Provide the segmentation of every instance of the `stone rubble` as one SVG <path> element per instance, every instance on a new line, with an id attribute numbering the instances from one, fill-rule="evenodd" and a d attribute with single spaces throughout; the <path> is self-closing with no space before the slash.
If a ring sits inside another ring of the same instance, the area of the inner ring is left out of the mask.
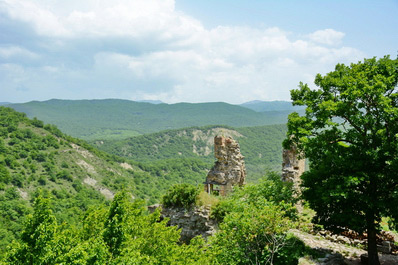
<path id="1" fill-rule="evenodd" d="M 180 241 L 188 244 L 190 240 L 194 237 L 200 235 L 205 239 L 215 233 L 217 228 L 217 223 L 215 219 L 210 218 L 210 207 L 192 207 L 189 211 L 184 208 L 178 208 L 174 207 L 172 208 L 162 208 L 161 213 L 161 219 L 168 218 L 169 220 L 168 225 L 173 226 L 178 226 L 181 230 L 181 234 Z M 149 210 L 152 211 L 161 206 L 157 204 L 155 205 L 149 206 Z"/>

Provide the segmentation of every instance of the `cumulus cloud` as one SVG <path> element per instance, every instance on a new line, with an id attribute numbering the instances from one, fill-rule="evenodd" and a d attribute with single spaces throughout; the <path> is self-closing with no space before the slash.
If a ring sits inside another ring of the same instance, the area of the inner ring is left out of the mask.
<path id="1" fill-rule="evenodd" d="M 189 102 L 222 101 L 237 103 L 255 99 L 268 100 L 289 99 L 289 90 L 297 87 L 298 81 L 311 82 L 316 73 L 330 71 L 336 63 L 355 61 L 362 58 L 363 54 L 355 48 L 340 46 L 345 33 L 329 29 L 316 31 L 301 39 L 293 39 L 290 33 L 277 27 L 259 28 L 232 26 L 220 26 L 208 29 L 203 26 L 200 21 L 176 10 L 173 0 L 120 0 L 114 1 L 92 0 L 81 1 L 21 0 L 5 0 L 0 5 L 0 12 L 6 15 L 9 20 L 23 22 L 36 33 L 36 45 L 30 49 L 10 44 L 6 47 L 0 47 L 0 55 L 8 64 L 15 65 L 12 57 L 17 54 L 21 54 L 42 59 L 41 65 L 29 67 L 17 61 L 24 74 L 24 85 L 35 89 L 35 93 L 25 93 L 25 100 L 55 98 L 88 98 L 99 97 L 128 98 L 133 100 L 148 99 L 157 99 L 171 103 L 183 101 Z M 3 66 L 0 70 L 0 76 L 15 76 L 16 68 Z M 8 95 L 12 95 L 12 88 L 18 85 L 10 78 L 5 78 L 1 85 L 10 87 Z M 39 83 L 37 76 L 42 77 Z"/>
<path id="2" fill-rule="evenodd" d="M 342 32 L 336 31 L 332 29 L 325 29 L 323 30 L 319 30 L 309 34 L 309 39 L 317 43 L 329 45 L 337 45 L 341 43 L 343 38 L 346 35 Z"/>

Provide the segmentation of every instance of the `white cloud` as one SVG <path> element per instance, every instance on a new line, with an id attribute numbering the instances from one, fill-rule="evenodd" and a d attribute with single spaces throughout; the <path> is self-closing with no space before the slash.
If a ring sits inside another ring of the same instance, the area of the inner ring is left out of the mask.
<path id="1" fill-rule="evenodd" d="M 309 34 L 309 39 L 314 42 L 322 44 L 331 45 L 337 45 L 341 43 L 343 38 L 346 35 L 342 32 L 336 31 L 332 29 L 326 29 L 322 30 L 319 30 Z"/>
<path id="2" fill-rule="evenodd" d="M 60 21 L 59 17 L 48 9 L 44 8 L 33 1 L 17 0 L 4 0 L 0 5 L 1 10 L 7 12 L 10 17 L 14 19 L 22 21 L 27 23 L 33 25 L 37 32 L 40 34 L 57 37 L 70 35 L 70 32 L 64 27 Z"/>
<path id="3" fill-rule="evenodd" d="M 7 47 L 0 47 L 0 57 L 5 58 L 17 57 L 20 56 L 29 59 L 34 59 L 39 57 L 37 54 L 28 50 L 27 49 L 16 46 L 9 46 Z"/>
<path id="4" fill-rule="evenodd" d="M 255 99 L 265 100 L 290 99 L 289 90 L 296 88 L 299 81 L 312 82 L 316 73 L 324 73 L 332 70 L 337 62 L 352 62 L 362 58 L 363 54 L 355 48 L 339 46 L 345 34 L 331 29 L 319 30 L 301 39 L 292 39 L 291 34 L 277 27 L 261 28 L 230 26 L 219 26 L 208 30 L 198 20 L 175 10 L 174 0 L 119 0 L 115 1 L 93 0 L 80 1 L 26 0 L 5 0 L 0 9 L 15 20 L 27 22 L 33 26 L 39 39 L 44 36 L 46 41 L 41 41 L 40 48 L 51 51 L 48 56 L 55 55 L 37 69 L 27 68 L 26 80 L 42 73 L 43 80 L 40 84 L 51 86 L 59 89 L 59 96 L 53 95 L 56 91 L 52 91 L 52 97 L 65 97 L 71 94 L 71 86 L 75 86 L 82 98 L 89 98 L 99 94 L 105 97 L 140 99 L 159 99 L 168 103 L 181 102 L 224 101 L 232 103 L 239 103 Z M 9 48 L 0 48 L 0 56 L 10 58 L 15 54 L 36 55 L 27 49 L 17 46 Z M 9 71 L 3 67 L 3 74 Z M 47 42 L 49 36 L 52 42 Z"/>
<path id="5" fill-rule="evenodd" d="M 141 38 L 150 35 L 156 34 L 159 39 L 167 40 L 168 39 L 191 34 L 193 30 L 202 29 L 201 23 L 192 18 L 174 11 L 174 1 L 170 0 L 119 0 L 115 1 L 101 0 L 86 0 L 82 3 L 75 0 L 61 1 L 5 0 L 0 6 L 11 18 L 26 22 L 32 25 L 38 34 L 50 37 L 61 37 L 74 38 L 97 37 L 128 36 L 128 37 Z"/>

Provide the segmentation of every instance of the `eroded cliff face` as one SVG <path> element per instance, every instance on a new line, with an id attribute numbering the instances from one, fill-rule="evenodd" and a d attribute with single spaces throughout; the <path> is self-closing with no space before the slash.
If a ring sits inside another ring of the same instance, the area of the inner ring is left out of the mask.
<path id="1" fill-rule="evenodd" d="M 241 186 L 245 184 L 246 172 L 244 160 L 244 156 L 241 154 L 239 144 L 235 140 L 230 137 L 219 136 L 215 136 L 214 141 L 214 145 L 215 157 L 217 160 L 212 168 L 209 172 L 206 179 L 205 186 L 205 190 L 209 192 L 213 191 L 213 185 L 219 186 L 219 190 L 221 195 L 225 195 L 229 191 L 233 188 L 231 187 L 237 185 Z"/>

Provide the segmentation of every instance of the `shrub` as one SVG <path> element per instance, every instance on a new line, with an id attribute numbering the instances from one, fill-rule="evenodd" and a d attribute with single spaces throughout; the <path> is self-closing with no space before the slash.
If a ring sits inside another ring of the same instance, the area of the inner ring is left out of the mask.
<path id="1" fill-rule="evenodd" d="M 62 170 L 60 171 L 56 174 L 57 178 L 65 179 L 65 180 L 69 181 L 73 181 L 73 177 L 72 177 L 70 172 L 66 170 Z"/>
<path id="2" fill-rule="evenodd" d="M 219 202 L 219 197 L 212 194 L 210 194 L 202 190 L 199 194 L 198 196 L 197 205 L 200 206 L 204 205 L 205 206 L 210 206 L 217 205 Z"/>
<path id="3" fill-rule="evenodd" d="M 236 202 L 230 199 L 225 199 L 218 202 L 218 203 L 212 206 L 211 211 L 211 218 L 215 219 L 219 222 L 221 222 L 223 221 L 225 216 L 230 213 L 233 212 L 236 207 L 235 203 Z"/>
<path id="4" fill-rule="evenodd" d="M 39 128 L 43 128 L 44 124 L 41 120 L 38 120 L 35 116 L 32 121 L 31 120 L 32 125 Z"/>
<path id="5" fill-rule="evenodd" d="M 287 232 L 293 227 L 293 223 L 285 215 L 284 211 L 276 205 L 263 199 L 256 204 L 250 203 L 245 203 L 245 207 L 240 211 L 235 211 L 226 215 L 223 222 L 219 225 L 219 231 L 210 240 L 211 249 L 214 254 L 214 257 L 217 264 L 233 264 L 237 265 L 244 264 L 298 264 L 297 260 L 300 253 L 291 257 L 283 251 L 289 243 Z"/>
<path id="6" fill-rule="evenodd" d="M 8 184 L 11 180 L 11 176 L 8 170 L 4 165 L 0 164 L 0 182 L 3 183 Z"/>
<path id="7" fill-rule="evenodd" d="M 199 189 L 194 186 L 190 184 L 176 184 L 169 189 L 163 197 L 162 200 L 162 204 L 166 207 L 183 207 L 186 209 L 188 209 L 194 205 L 200 192 Z"/>

